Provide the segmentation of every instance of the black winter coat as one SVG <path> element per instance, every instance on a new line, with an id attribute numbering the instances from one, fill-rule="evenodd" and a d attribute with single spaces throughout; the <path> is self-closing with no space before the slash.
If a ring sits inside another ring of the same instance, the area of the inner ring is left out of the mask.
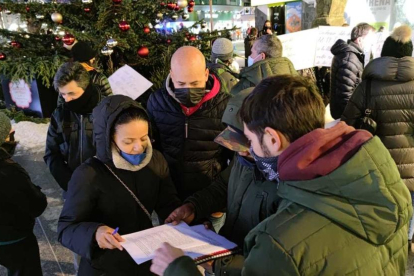
<path id="1" fill-rule="evenodd" d="M 180 105 L 170 94 L 172 91 L 172 82 L 167 81 L 168 88 L 165 87 L 157 91 L 150 96 L 147 107 L 149 115 L 155 124 L 157 135 L 156 139 L 159 143 L 159 147 L 168 162 L 172 178 L 179 195 L 182 200 L 211 184 L 211 180 L 227 167 L 228 161 L 233 154 L 213 141 L 224 129 L 225 125 L 221 122 L 230 94 L 223 90 L 223 85 L 220 86 L 220 91 L 215 97 L 201 105 L 201 106 L 196 112 L 189 116 L 185 115 Z M 213 85 L 208 83 L 207 89 Z"/>
<path id="2" fill-rule="evenodd" d="M 61 188 L 66 192 L 67 186 L 74 170 L 85 161 L 95 155 L 95 147 L 93 143 L 93 121 L 92 114 L 81 115 L 71 111 L 64 105 L 59 105 L 52 114 L 47 136 L 45 155 L 44 160 L 48 166 L 51 173 Z"/>
<path id="3" fill-rule="evenodd" d="M 17 163 L 12 160 L 10 155 L 0 146 L 0 242 L 14 241 L 32 235 L 35 222 L 35 218 L 41 215 L 47 206 L 46 196 L 41 192 L 41 188 L 33 184 L 27 172 Z"/>
<path id="4" fill-rule="evenodd" d="M 353 92 L 361 81 L 362 74 L 364 67 L 364 56 L 363 52 L 358 45 L 351 41 L 347 43 L 340 39 L 332 46 L 331 51 L 334 56 L 332 63 L 331 69 L 330 104 L 330 108 L 331 114 L 334 119 L 339 119 L 341 116 Z"/>
<path id="5" fill-rule="evenodd" d="M 365 111 L 366 79 L 372 79 L 371 90 L 371 99 L 368 106 L 372 109 L 372 118 L 377 122 L 377 129 L 376 134 L 387 148 L 396 163 L 402 178 L 409 189 L 414 193 L 414 86 L 414 58 L 410 57 L 401 58 L 383 57 L 371 61 L 367 66 L 362 76 L 363 80 L 352 96 L 346 108 L 342 117 L 343 121 L 352 126 L 356 126 L 358 119 L 362 117 Z"/>
<path id="6" fill-rule="evenodd" d="M 70 182 L 66 201 L 61 214 L 58 225 L 58 239 L 62 244 L 82 257 L 78 275 L 150 275 L 149 269 L 150 263 L 146 263 L 138 266 L 126 251 L 112 250 L 102 250 L 97 245 L 95 234 L 98 227 L 104 225 L 114 228 L 119 227 L 119 233 L 123 235 L 147 229 L 152 227 L 152 222 L 127 190 L 104 165 L 108 165 L 114 172 L 140 200 L 147 210 L 151 213 L 155 210 L 162 222 L 176 208 L 181 205 L 170 177 L 167 164 L 161 153 L 152 149 L 150 145 L 146 150 L 147 156 L 139 167 L 131 165 L 120 156 L 117 150 L 111 147 L 112 140 L 109 136 L 110 130 L 115 119 L 122 110 L 139 105 L 127 97 L 118 95 L 107 98 L 94 111 L 94 131 L 97 147 L 97 158 L 91 158 L 76 169 Z M 131 172 L 131 166 L 136 170 Z"/>

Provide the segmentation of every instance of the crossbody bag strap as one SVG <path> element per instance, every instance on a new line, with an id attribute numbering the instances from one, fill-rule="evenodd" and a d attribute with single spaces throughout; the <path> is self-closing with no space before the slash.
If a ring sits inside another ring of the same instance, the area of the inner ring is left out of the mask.
<path id="1" fill-rule="evenodd" d="M 131 195 L 137 203 L 145 213 L 149 219 L 152 224 L 152 219 L 151 215 L 142 203 L 138 198 L 127 186 L 113 171 L 108 165 L 103 162 L 101 162 L 112 174 L 125 188 Z M 95 155 L 94 159 L 95 158 L 100 161 Z"/>
<path id="2" fill-rule="evenodd" d="M 371 115 L 372 111 L 369 104 L 371 99 L 371 85 L 372 81 L 371 79 L 367 79 L 366 85 L 365 98 L 365 116 L 369 117 Z"/>

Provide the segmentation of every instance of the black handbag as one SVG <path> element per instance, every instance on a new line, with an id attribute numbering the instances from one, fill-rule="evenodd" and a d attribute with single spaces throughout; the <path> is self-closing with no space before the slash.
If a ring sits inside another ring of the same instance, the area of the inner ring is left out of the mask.
<path id="1" fill-rule="evenodd" d="M 376 130 L 377 128 L 377 124 L 374 119 L 371 118 L 372 109 L 369 106 L 370 101 L 371 97 L 371 85 L 372 81 L 371 79 L 367 79 L 366 85 L 365 98 L 365 111 L 363 115 L 358 121 L 358 122 L 356 126 L 357 129 L 363 129 L 368 131 L 372 134 L 375 135 Z"/>

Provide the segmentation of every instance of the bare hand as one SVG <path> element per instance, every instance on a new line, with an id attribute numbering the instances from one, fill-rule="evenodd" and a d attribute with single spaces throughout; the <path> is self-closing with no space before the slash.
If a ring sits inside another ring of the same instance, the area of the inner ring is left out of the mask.
<path id="1" fill-rule="evenodd" d="M 165 271 L 172 262 L 178 258 L 182 256 L 184 256 L 184 252 L 180 249 L 174 247 L 167 243 L 163 243 L 160 248 L 155 251 L 154 253 L 154 257 L 152 260 L 152 264 L 150 268 L 150 271 L 158 275 L 163 275 Z"/>
<path id="2" fill-rule="evenodd" d="M 267 29 L 266 33 L 267 31 L 267 34 L 272 34 L 272 30 L 271 29 Z"/>
<path id="3" fill-rule="evenodd" d="M 215 230 L 211 222 L 212 221 L 205 221 L 203 224 L 205 228 L 205 229 L 210 230 L 215 232 Z"/>
<path id="4" fill-rule="evenodd" d="M 195 216 L 195 209 L 193 204 L 191 203 L 186 203 L 172 212 L 165 221 L 165 223 L 171 223 L 174 225 L 176 225 L 183 221 L 188 224 L 189 224 L 194 220 Z"/>
<path id="5" fill-rule="evenodd" d="M 95 236 L 96 240 L 98 244 L 101 249 L 113 249 L 117 248 L 122 251 L 123 249 L 122 245 L 118 242 L 122 242 L 125 240 L 117 233 L 114 235 L 111 234 L 115 231 L 111 228 L 107 226 L 100 226 L 97 230 Z"/>

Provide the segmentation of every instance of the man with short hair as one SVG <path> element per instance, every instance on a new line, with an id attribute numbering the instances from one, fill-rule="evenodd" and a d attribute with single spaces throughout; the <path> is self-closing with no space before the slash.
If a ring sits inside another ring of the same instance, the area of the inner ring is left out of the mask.
<path id="1" fill-rule="evenodd" d="M 282 57 L 283 47 L 281 42 L 275 35 L 263 35 L 255 41 L 251 50 L 251 53 L 248 57 L 248 66 L 241 70 L 239 77 L 239 82 L 233 88 L 231 92 L 232 94 L 236 94 L 245 89 L 258 85 L 262 79 L 273 76 L 286 74 L 291 75 L 298 75 L 291 61 L 287 57 Z"/>
<path id="2" fill-rule="evenodd" d="M 407 229 L 412 210 L 410 194 L 400 177 L 396 165 L 388 151 L 378 138 L 363 130 L 356 130 L 343 122 L 324 130 L 324 105 L 315 85 L 302 77 L 280 76 L 264 79 L 244 101 L 240 111 L 240 117 L 244 124 L 244 132 L 251 144 L 251 153 L 264 177 L 278 185 L 278 195 L 282 198 L 277 213 L 262 222 L 247 235 L 244 245 L 245 260 L 242 275 L 363 275 L 404 275 L 407 262 Z M 156 251 L 151 270 L 160 275 L 197 275 L 191 258 L 181 256 L 183 252 L 166 244 Z"/>
<path id="3" fill-rule="evenodd" d="M 101 100 L 102 96 L 90 81 L 90 77 L 88 73 L 80 63 L 76 62 L 69 62 L 62 65 L 58 70 L 54 79 L 54 86 L 56 90 L 65 101 L 65 103 L 57 107 L 52 115 L 47 137 L 44 160 L 47 164 L 51 173 L 64 192 L 68 190 L 68 184 L 74 170 L 86 160 L 95 155 L 95 148 L 93 144 L 92 121 L 92 109 L 97 106 Z"/>
<path id="4" fill-rule="evenodd" d="M 351 33 L 351 39 L 347 42 L 340 39 L 332 46 L 331 51 L 334 56 L 331 68 L 330 101 L 330 107 L 331 113 L 334 119 L 340 119 L 350 98 L 354 91 L 361 81 L 365 58 L 364 49 L 371 46 L 374 32 L 375 30 L 372 26 L 366 23 L 361 23 L 354 27 Z"/>
<path id="5" fill-rule="evenodd" d="M 228 160 L 232 157 L 232 153 L 214 142 L 214 138 L 223 131 L 225 127 L 221 120 L 230 96 L 228 85 L 219 75 L 209 71 L 206 67 L 205 57 L 196 47 L 185 46 L 178 49 L 174 54 L 171 60 L 171 71 L 163 87 L 151 95 L 148 101 L 147 108 L 150 117 L 153 122 L 156 135 L 156 146 L 163 153 L 168 163 L 172 179 L 177 189 L 178 195 L 182 200 L 202 189 L 210 185 L 212 180 L 228 166 Z M 217 221 L 216 231 L 224 221 L 223 214 L 214 214 L 212 220 Z"/>

